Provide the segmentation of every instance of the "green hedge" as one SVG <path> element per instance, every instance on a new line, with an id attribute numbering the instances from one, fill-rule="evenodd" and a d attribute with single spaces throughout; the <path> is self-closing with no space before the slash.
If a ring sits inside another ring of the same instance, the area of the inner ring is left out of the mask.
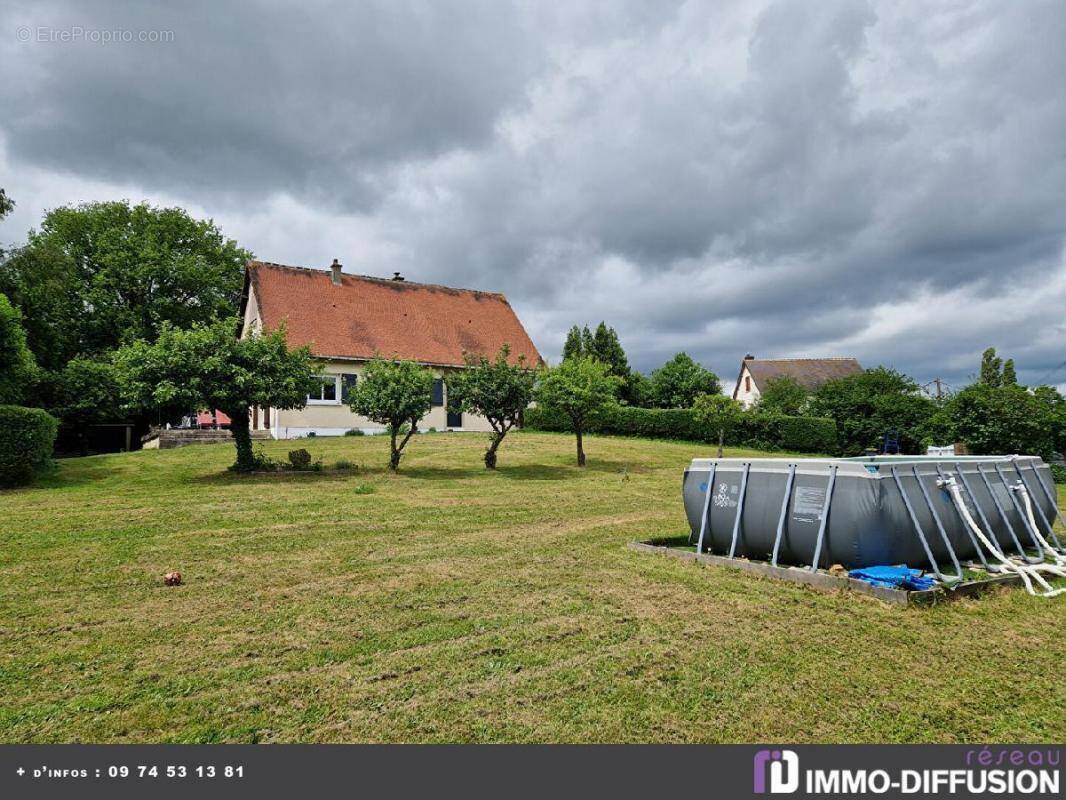
<path id="1" fill-rule="evenodd" d="M 1066 464 L 1050 464 L 1051 472 L 1055 483 L 1066 484 Z"/>
<path id="2" fill-rule="evenodd" d="M 833 420 L 813 417 L 798 417 L 770 414 L 749 413 L 744 415 L 738 425 L 726 432 L 726 443 L 733 446 L 744 446 L 768 450 L 780 449 L 801 452 L 833 453 L 836 448 L 836 427 Z M 690 409 L 650 409 L 625 406 L 619 406 L 603 415 L 589 427 L 588 432 L 648 438 L 717 442 L 717 432 L 708 430 L 697 422 Z M 533 430 L 570 431 L 568 419 L 550 414 L 539 408 L 531 408 L 525 412 L 525 428 Z"/>
<path id="3" fill-rule="evenodd" d="M 36 473 L 50 462 L 59 422 L 43 410 L 16 406 L 0 406 L 0 486 L 9 487 L 30 482 Z"/>

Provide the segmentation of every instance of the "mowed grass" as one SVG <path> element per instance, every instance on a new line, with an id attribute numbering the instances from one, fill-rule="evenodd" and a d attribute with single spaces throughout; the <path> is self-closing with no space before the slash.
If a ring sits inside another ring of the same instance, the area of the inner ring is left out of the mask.
<path id="1" fill-rule="evenodd" d="M 234 448 L 223 445 L 67 460 L 36 488 L 0 493 L 0 742 L 411 742 L 1062 741 L 1066 736 L 1066 697 L 1062 689 L 1064 599 L 1048 601 L 1011 588 L 924 609 L 902 609 L 850 594 L 832 594 L 628 550 L 627 541 L 686 533 L 679 488 L 685 463 L 710 448 L 691 444 L 591 437 L 587 470 L 574 468 L 571 437 L 520 432 L 507 439 L 496 474 L 481 469 L 482 435 L 432 434 L 414 438 L 399 475 L 386 474 L 387 441 L 369 437 L 270 443 L 265 448 L 278 459 L 297 445 L 330 462 L 343 458 L 361 466 L 357 473 L 236 477 L 225 472 Z M 184 573 L 185 586 L 165 588 L 160 576 L 173 568 Z"/>

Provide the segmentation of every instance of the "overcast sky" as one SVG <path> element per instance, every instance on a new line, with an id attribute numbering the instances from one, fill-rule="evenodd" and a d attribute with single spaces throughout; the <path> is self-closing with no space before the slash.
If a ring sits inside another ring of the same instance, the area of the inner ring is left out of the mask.
<path id="1" fill-rule="evenodd" d="M 961 386 L 989 344 L 1017 360 L 1022 380 L 1066 383 L 1066 220 L 1066 2 L 809 1 L 805 2 L 457 2 L 266 3 L 5 3 L 0 6 L 0 184 L 19 205 L 0 226 L 0 241 L 19 242 L 49 207 L 114 197 L 182 207 L 208 218 L 264 261 L 324 267 L 336 256 L 352 272 L 504 291 L 545 356 L 555 359 L 571 323 L 615 325 L 634 366 L 646 371 L 683 349 L 731 382 L 742 356 L 856 356 L 864 365 L 889 364 L 924 382 L 937 376 Z"/>

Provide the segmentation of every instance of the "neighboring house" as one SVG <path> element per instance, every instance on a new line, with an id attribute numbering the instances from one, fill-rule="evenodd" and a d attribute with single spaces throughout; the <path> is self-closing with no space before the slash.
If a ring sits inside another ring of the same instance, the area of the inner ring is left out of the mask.
<path id="1" fill-rule="evenodd" d="M 513 363 L 522 355 L 531 368 L 542 364 L 542 358 L 503 294 L 409 282 L 396 273 L 392 279 L 345 275 L 336 259 L 328 271 L 253 261 L 248 263 L 241 305 L 242 337 L 285 324 L 289 347 L 307 346 L 323 364 L 321 388 L 308 398 L 307 406 L 300 410 L 252 409 L 252 430 L 268 430 L 274 438 L 285 439 L 308 435 L 341 435 L 353 428 L 372 434 L 384 430 L 380 425 L 353 413 L 346 402 L 367 361 L 377 356 L 417 361 L 429 367 L 435 375 L 432 411 L 418 424 L 421 429 L 490 431 L 487 420 L 474 414 L 453 415 L 447 411 L 447 375 L 463 367 L 465 354 L 494 357 L 504 344 L 509 345 Z"/>
<path id="2" fill-rule="evenodd" d="M 863 368 L 855 358 L 831 358 L 758 359 L 749 354 L 743 359 L 732 397 L 740 402 L 745 408 L 749 408 L 757 402 L 769 381 L 779 377 L 790 377 L 811 394 L 826 382 L 861 372 Z"/>

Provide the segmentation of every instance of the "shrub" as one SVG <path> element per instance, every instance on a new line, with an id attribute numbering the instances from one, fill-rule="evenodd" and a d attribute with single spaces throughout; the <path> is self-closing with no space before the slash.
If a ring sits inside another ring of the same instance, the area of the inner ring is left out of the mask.
<path id="1" fill-rule="evenodd" d="M 37 472 L 49 464 L 58 428 L 58 421 L 43 410 L 13 406 L 0 406 L 0 486 L 15 486 L 30 482 Z"/>
<path id="2" fill-rule="evenodd" d="M 803 452 L 834 453 L 837 447 L 837 430 L 834 420 L 827 418 L 804 416 L 782 416 L 777 419 L 778 440 L 782 449 Z"/>
<path id="3" fill-rule="evenodd" d="M 272 472 L 280 469 L 281 464 L 276 460 L 267 455 L 261 446 L 255 448 L 253 456 L 253 471 L 263 471 Z M 235 467 L 231 464 L 230 471 L 236 471 Z"/>
<path id="4" fill-rule="evenodd" d="M 347 430 L 344 434 L 344 436 L 356 437 L 357 436 L 364 436 L 365 432 L 361 429 L 357 428 L 353 428 Z"/>
<path id="5" fill-rule="evenodd" d="M 301 448 L 295 450 L 289 451 L 288 456 L 289 463 L 292 468 L 297 470 L 301 470 L 310 468 L 312 459 L 310 453 L 305 449 Z"/>
<path id="6" fill-rule="evenodd" d="M 1066 464 L 1051 464 L 1050 467 L 1054 482 L 1062 484 L 1066 484 Z"/>
<path id="7" fill-rule="evenodd" d="M 335 470 L 343 471 L 347 471 L 354 470 L 356 467 L 352 462 L 346 459 L 340 459 L 335 462 L 334 467 Z"/>

